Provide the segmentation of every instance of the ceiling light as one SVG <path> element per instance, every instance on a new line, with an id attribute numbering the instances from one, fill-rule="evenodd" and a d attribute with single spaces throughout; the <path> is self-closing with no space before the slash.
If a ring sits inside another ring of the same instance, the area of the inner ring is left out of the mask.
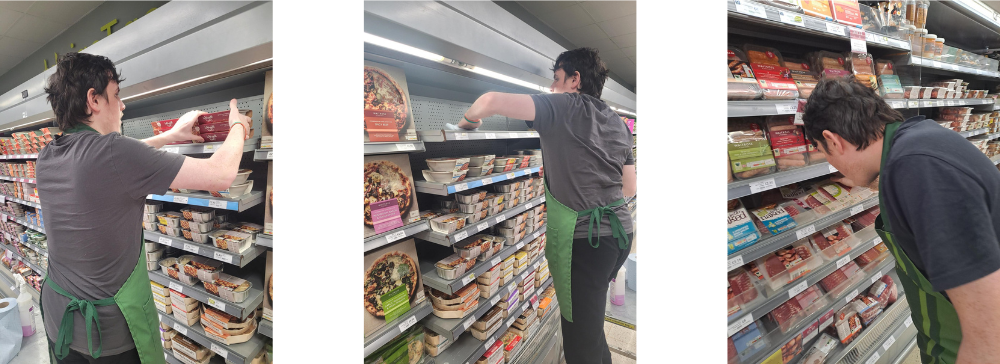
<path id="1" fill-rule="evenodd" d="M 390 40 L 367 33 L 364 33 L 364 42 L 373 44 L 405 53 L 436 62 L 445 62 L 445 57 L 407 45 Z"/>

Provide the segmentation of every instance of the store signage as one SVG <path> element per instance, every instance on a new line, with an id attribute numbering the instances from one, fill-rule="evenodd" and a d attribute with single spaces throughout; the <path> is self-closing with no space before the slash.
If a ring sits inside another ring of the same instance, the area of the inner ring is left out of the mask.
<path id="1" fill-rule="evenodd" d="M 403 226 L 397 200 L 394 198 L 376 202 L 370 204 L 371 210 L 371 214 L 374 225 L 375 234 L 380 234 Z"/>
<path id="2" fill-rule="evenodd" d="M 375 142 L 399 142 L 399 132 L 393 111 L 364 109 L 364 120 L 370 141 Z"/>
<path id="3" fill-rule="evenodd" d="M 119 24 L 119 19 L 115 18 L 100 27 L 99 32 L 106 34 L 92 42 L 91 45 L 95 44 L 103 38 L 112 34 L 115 26 Z M 51 66 L 53 66 L 58 63 L 59 52 L 55 52 L 54 55 L 54 62 L 50 65 L 47 58 L 43 60 L 44 70 L 46 70 Z M 87 47 L 76 49 L 76 43 L 70 43 L 70 50 L 67 52 L 84 52 Z M 139 19 L 135 18 L 122 25 L 122 27 L 126 26 Z M 155 7 L 148 10 L 143 16 L 152 12 L 158 8 Z M 22 92 L 22 98 L 27 98 L 27 92 L 26 91 Z"/>

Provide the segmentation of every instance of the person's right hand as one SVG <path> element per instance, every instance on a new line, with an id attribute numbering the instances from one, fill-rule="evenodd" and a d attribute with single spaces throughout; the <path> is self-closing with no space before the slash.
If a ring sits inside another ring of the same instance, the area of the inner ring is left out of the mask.
<path id="1" fill-rule="evenodd" d="M 230 108 L 231 110 L 230 114 L 229 123 L 231 130 L 237 124 L 243 124 L 244 140 L 248 139 L 250 134 L 250 125 L 251 119 L 247 116 L 240 113 L 237 106 L 237 99 L 232 99 L 230 103 Z"/>
<path id="2" fill-rule="evenodd" d="M 204 142 L 203 138 L 195 133 L 194 130 L 198 117 L 208 113 L 197 110 L 193 110 L 182 115 L 171 129 L 164 133 L 167 137 L 170 143 L 181 141 L 192 141 L 198 143 Z"/>

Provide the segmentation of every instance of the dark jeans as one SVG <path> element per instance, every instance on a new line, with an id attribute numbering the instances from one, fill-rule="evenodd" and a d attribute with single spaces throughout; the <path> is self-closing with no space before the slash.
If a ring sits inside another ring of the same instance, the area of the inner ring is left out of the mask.
<path id="1" fill-rule="evenodd" d="M 49 347 L 52 351 L 52 356 L 58 364 L 140 364 L 141 362 L 137 349 L 133 349 L 119 354 L 110 356 L 104 355 L 97 359 L 92 358 L 89 353 L 85 354 L 76 351 L 71 348 L 68 355 L 63 360 L 55 359 L 54 352 L 55 344 L 50 340 L 48 340 Z"/>
<path id="2" fill-rule="evenodd" d="M 626 260 L 631 249 L 631 242 L 634 234 L 627 235 L 628 246 L 624 250 L 619 248 L 617 239 L 612 236 L 603 236 L 599 238 L 599 247 L 593 248 L 586 238 L 574 239 L 571 274 L 573 322 L 569 322 L 561 317 L 561 324 L 563 336 L 563 345 L 567 364 L 587 364 L 591 363 L 612 364 L 611 355 L 604 332 L 604 322 L 609 284 L 616 276 Z M 557 286 L 557 298 L 560 293 Z"/>

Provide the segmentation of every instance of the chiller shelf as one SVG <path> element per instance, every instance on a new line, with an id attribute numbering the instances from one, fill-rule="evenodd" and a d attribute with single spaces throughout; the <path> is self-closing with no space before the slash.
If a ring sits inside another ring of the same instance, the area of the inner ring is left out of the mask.
<path id="1" fill-rule="evenodd" d="M 20 244 L 26 246 L 30 249 L 43 256 L 47 258 L 48 257 L 47 250 L 35 245 L 35 244 L 28 243 L 18 242 Z M 12 236 L 6 233 L 3 233 L 8 237 L 10 238 L 14 236 Z M 13 239 L 8 239 L 11 240 L 15 240 Z"/>
<path id="2" fill-rule="evenodd" d="M 991 157 L 991 161 L 993 161 L 994 165 L 1000 165 L 1000 155 L 999 155 L 992 158 Z"/>
<path id="3" fill-rule="evenodd" d="M 507 245 L 498 253 L 491 258 L 490 261 L 483 261 L 476 264 L 473 269 L 462 276 L 453 280 L 446 280 L 438 276 L 433 262 L 422 262 L 420 271 L 424 272 L 423 277 L 423 283 L 428 286 L 448 294 L 452 294 L 472 282 L 478 277 L 510 256 L 514 254 L 525 245 L 545 233 L 547 227 L 543 226 L 531 234 L 527 234 L 522 240 L 512 245 Z"/>
<path id="4" fill-rule="evenodd" d="M 3 248 L 10 251 L 14 259 L 22 262 L 30 268 L 36 273 L 43 277 L 47 277 L 47 271 L 36 265 L 32 263 L 26 258 L 24 257 L 16 251 L 16 248 L 5 246 Z"/>
<path id="5" fill-rule="evenodd" d="M 421 220 L 396 229 L 379 234 L 374 235 L 364 239 L 364 251 L 367 252 L 417 234 L 430 229 L 429 220 Z"/>
<path id="6" fill-rule="evenodd" d="M 817 284 L 824 278 L 838 269 L 847 262 L 841 261 L 844 257 L 849 257 L 850 262 L 876 245 L 882 242 L 882 240 L 871 227 L 858 232 L 855 236 L 859 236 L 864 235 L 864 242 L 853 249 L 848 254 L 826 263 L 805 276 L 793 282 L 795 284 L 788 284 L 780 289 L 769 294 L 765 301 L 755 307 L 751 307 L 742 310 L 740 312 L 729 317 L 728 322 L 730 324 L 744 319 L 748 314 L 752 317 L 757 318 L 762 317 L 790 299 L 795 295 L 790 295 L 789 291 L 803 287 L 808 287 Z M 763 291 L 758 294 L 764 295 Z"/>
<path id="7" fill-rule="evenodd" d="M 885 100 L 891 104 L 896 103 L 901 103 L 905 102 L 907 109 L 912 109 L 932 107 L 946 107 L 965 106 L 988 105 L 994 104 L 994 100 L 991 98 L 986 98 L 982 99 L 893 99 Z M 897 105 L 893 105 L 894 108 L 903 108 L 905 107 L 894 107 Z"/>
<path id="8" fill-rule="evenodd" d="M 184 144 L 166 145 L 161 148 L 161 150 L 171 153 L 186 155 L 212 154 L 221 147 L 224 142 L 210 142 L 208 143 L 194 143 Z M 260 138 L 249 138 L 244 143 L 243 152 L 253 152 Z"/>
<path id="9" fill-rule="evenodd" d="M 185 364 L 185 363 L 175 358 L 171 349 L 164 349 L 164 356 L 166 360 L 166 363 L 173 364 Z M 211 358 L 208 363 L 211 364 L 225 364 L 226 362 L 225 360 L 220 358 L 216 355 Z"/>
<path id="10" fill-rule="evenodd" d="M 4 155 L 0 155 L 0 160 L 12 160 L 31 159 L 35 159 L 39 158 L 37 153 L 35 154 L 24 154 Z"/>
<path id="11" fill-rule="evenodd" d="M 989 129 L 987 128 L 983 128 L 979 129 L 971 130 L 968 131 L 958 132 L 960 135 L 966 138 L 985 134 L 987 133 Z"/>
<path id="12" fill-rule="evenodd" d="M 821 163 L 796 169 L 772 174 L 741 181 L 735 181 L 727 185 L 728 191 L 728 199 L 730 200 L 750 195 L 754 193 L 761 192 L 772 189 L 826 175 L 837 172 L 836 168 L 826 162 Z"/>
<path id="13" fill-rule="evenodd" d="M 451 246 L 456 243 L 487 229 L 488 228 L 516 215 L 545 202 L 545 196 L 542 196 L 507 210 L 497 215 L 490 216 L 474 224 L 469 224 L 464 228 L 448 234 L 444 234 L 430 230 L 423 231 L 414 235 L 416 238 L 445 246 Z"/>
<path id="14" fill-rule="evenodd" d="M 264 346 L 264 341 L 259 335 L 253 335 L 247 342 L 230 345 L 215 341 L 208 337 L 200 323 L 193 326 L 188 326 L 184 323 L 180 322 L 172 315 L 157 311 L 160 322 L 165 324 L 175 329 L 182 335 L 209 349 L 230 363 L 239 364 L 250 364 L 253 359 L 260 351 Z"/>
<path id="15" fill-rule="evenodd" d="M 838 346 L 838 350 L 831 353 L 828 357 L 830 363 L 873 363 L 878 360 L 893 343 L 912 325 L 911 310 L 905 295 L 899 295 L 897 301 L 882 313 L 869 325 L 847 346 Z"/>
<path id="16" fill-rule="evenodd" d="M 400 334 L 408 329 L 419 321 L 431 314 L 432 310 L 430 298 L 426 298 L 425 301 L 412 308 L 403 315 L 388 323 L 380 329 L 367 337 L 364 344 L 364 357 L 368 356 Z"/>
<path id="17" fill-rule="evenodd" d="M 485 130 L 467 131 L 434 130 L 432 131 L 418 131 L 419 138 L 425 142 L 441 142 L 450 141 L 473 140 L 513 139 L 540 138 L 537 131 L 491 131 Z M 366 155 L 367 153 L 367 144 L 366 146 Z"/>
<path id="18" fill-rule="evenodd" d="M 174 237 L 162 234 L 158 232 L 143 231 L 144 239 L 153 242 L 183 250 L 189 253 L 198 255 L 226 263 L 238 266 L 242 268 L 264 252 L 264 248 L 259 247 L 255 244 L 246 249 L 241 253 L 235 253 L 231 251 L 219 249 L 211 244 L 202 244 L 187 240 L 182 237 Z"/>
<path id="19" fill-rule="evenodd" d="M 747 101 L 728 101 L 728 117 L 770 116 L 771 115 L 792 115 L 796 113 L 797 105 L 798 100 L 749 100 Z M 994 100 L 990 98 L 978 99 L 885 99 L 886 103 L 895 109 L 916 109 L 934 107 L 946 107 L 965 106 L 990 105 L 994 104 Z"/>
<path id="20" fill-rule="evenodd" d="M 7 268 L 6 266 L 0 265 L 0 283 L 4 283 L 4 287 L 12 287 L 16 285 L 13 279 L 14 274 L 11 269 Z M 40 292 L 33 287 L 29 285 L 30 287 L 29 293 L 32 297 L 33 301 L 36 306 L 40 301 Z"/>
<path id="21" fill-rule="evenodd" d="M 399 142 L 368 142 L 364 143 L 364 155 L 394 154 L 397 153 L 414 153 L 427 151 L 423 141 L 401 141 Z"/>
<path id="22" fill-rule="evenodd" d="M 197 194 L 168 192 L 166 195 L 158 195 L 152 194 L 147 196 L 147 199 L 159 201 L 176 203 L 222 209 L 240 212 L 244 211 L 263 202 L 264 200 L 264 191 L 254 191 L 235 199 L 218 198 L 204 193 Z"/>
<path id="23" fill-rule="evenodd" d="M 20 182 L 25 183 L 36 184 L 36 179 L 34 178 L 11 177 L 8 176 L 0 176 L 0 180 L 5 180 L 15 182 Z"/>
<path id="24" fill-rule="evenodd" d="M 260 319 L 258 326 L 258 332 L 263 335 L 269 338 L 273 338 L 273 321 L 265 319 Z"/>
<path id="25" fill-rule="evenodd" d="M 911 55 L 910 56 L 901 58 L 904 62 L 898 65 L 919 65 L 923 68 L 928 68 L 946 71 L 950 73 L 964 74 L 980 76 L 991 78 L 1000 78 L 1000 72 L 983 70 L 946 62 L 942 62 Z"/>
<path id="26" fill-rule="evenodd" d="M 268 248 L 273 249 L 273 235 L 269 234 L 264 234 L 262 233 L 257 235 L 255 245 L 260 246 Z"/>
<path id="27" fill-rule="evenodd" d="M 415 184 L 417 192 L 426 193 L 444 196 L 463 191 L 471 188 L 475 188 L 512 179 L 534 173 L 538 173 L 542 167 L 539 166 L 525 168 L 512 170 L 508 172 L 495 172 L 486 176 L 468 178 L 462 181 L 449 183 L 448 184 L 423 180 L 415 181 Z"/>
<path id="28" fill-rule="evenodd" d="M 0 214 L 0 221 L 8 220 L 16 223 L 26 227 L 30 229 L 40 233 L 45 234 L 45 230 L 41 227 L 27 222 L 24 218 L 17 218 L 17 217 L 4 214 Z"/>
<path id="29" fill-rule="evenodd" d="M 273 148 L 262 148 L 254 150 L 254 161 L 269 161 L 273 160 Z"/>
<path id="30" fill-rule="evenodd" d="M 250 292 L 245 300 L 240 303 L 234 303 L 227 301 L 208 292 L 200 281 L 192 286 L 186 285 L 165 275 L 159 270 L 148 271 L 149 279 L 171 289 L 176 290 L 185 295 L 215 308 L 242 319 L 245 318 L 259 306 L 263 300 L 263 292 L 259 287 L 263 287 L 262 278 L 255 274 L 240 276 L 238 277 L 251 282 Z"/>
<path id="31" fill-rule="evenodd" d="M 830 311 L 837 312 L 865 288 L 872 284 L 872 278 L 887 275 L 895 269 L 895 261 L 891 255 L 871 270 L 865 269 L 858 272 L 861 276 L 847 287 L 843 289 L 834 297 L 830 301 L 829 305 L 812 313 L 805 319 L 799 321 L 777 339 L 773 338 L 768 338 L 768 350 L 762 350 L 740 361 L 744 363 L 759 363 L 781 349 L 783 345 L 799 334 L 802 330 L 818 320 L 822 316 Z M 745 324 L 737 325 L 731 324 L 728 329 L 728 336 L 748 325 L 749 322 L 744 321 Z M 897 304 L 904 300 L 904 296 L 900 294 Z M 837 363 L 837 361 L 827 361 L 831 363 Z M 820 330 L 826 328 L 821 326 Z M 803 346 L 807 345 L 804 341 Z"/>
<path id="32" fill-rule="evenodd" d="M 811 234 L 810 230 L 819 231 L 858 213 L 878 205 L 878 196 L 875 195 L 858 204 L 831 213 L 808 224 L 803 224 L 795 230 L 782 233 L 762 240 L 747 248 L 728 255 L 728 272 L 747 263 L 760 258 Z M 796 235 L 805 235 L 800 238 Z"/>
<path id="33" fill-rule="evenodd" d="M 24 200 L 9 196 L 0 194 L 0 204 L 7 201 L 11 201 L 17 203 L 31 207 L 42 209 L 40 204 Z"/>
<path id="34" fill-rule="evenodd" d="M 505 296 L 510 294 L 516 287 L 518 280 L 514 280 L 497 291 L 489 298 L 478 297 L 479 304 L 473 313 L 466 317 L 457 319 L 443 319 L 431 314 L 423 323 L 426 328 L 445 337 L 450 341 L 455 341 L 472 326 L 472 324 L 480 318 Z"/>

